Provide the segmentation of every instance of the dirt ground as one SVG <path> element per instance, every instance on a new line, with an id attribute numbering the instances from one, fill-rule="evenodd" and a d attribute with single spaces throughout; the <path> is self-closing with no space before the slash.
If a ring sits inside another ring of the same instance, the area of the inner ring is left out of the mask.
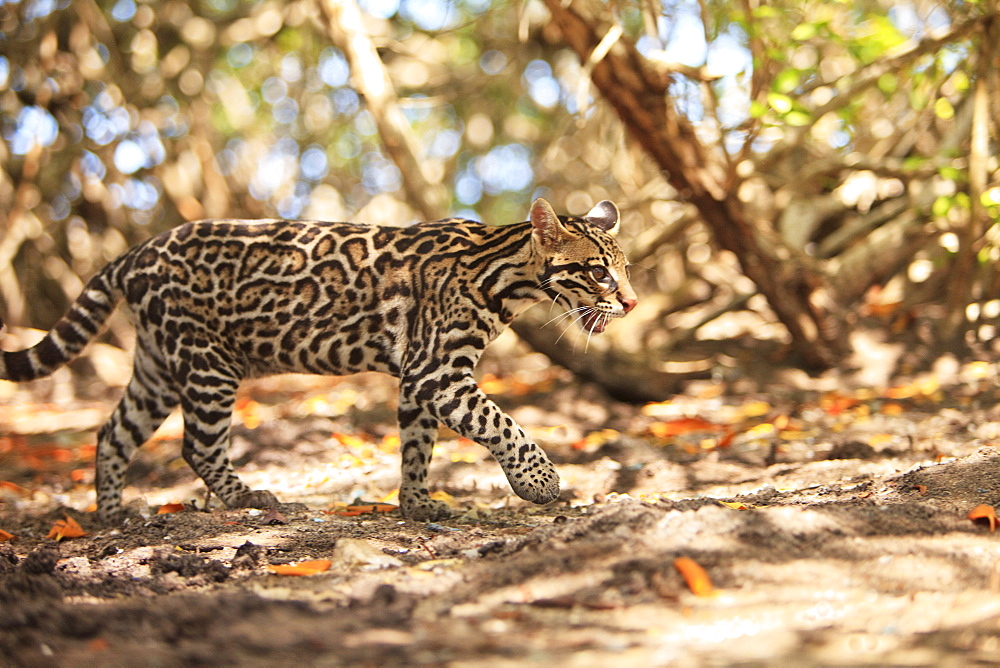
<path id="1" fill-rule="evenodd" d="M 551 454 L 563 478 L 563 494 L 554 504 L 538 508 L 515 498 L 486 450 L 443 432 L 431 481 L 454 506 L 455 518 L 434 524 L 403 520 L 396 512 L 355 514 L 346 505 L 391 500 L 399 472 L 390 380 L 376 375 L 337 380 L 295 377 L 245 388 L 232 452 L 245 481 L 274 491 L 285 504 L 276 512 L 207 508 L 202 485 L 180 461 L 176 417 L 136 460 L 126 498 L 136 515 L 122 527 L 100 528 L 91 517 L 93 431 L 113 405 L 109 400 L 57 397 L 58 384 L 0 390 L 0 527 L 16 538 L 0 544 L 0 663 L 5 665 L 194 664 L 204 665 L 319 664 L 575 665 L 838 664 L 959 665 L 1000 662 L 1000 535 L 966 517 L 975 506 L 1000 502 L 1000 398 L 993 365 L 952 365 L 950 372 L 905 380 L 881 389 L 794 389 L 742 392 L 734 385 L 704 383 L 646 408 L 617 404 L 540 365 L 482 382 Z M 714 587 L 707 595 L 695 595 L 674 565 L 683 556 L 703 566 Z M 268 566 L 329 559 L 330 569 L 306 577 L 276 574 Z M 88 535 L 59 541 L 45 536 L 66 515 L 78 520 Z M 166 503 L 186 503 L 180 512 L 155 514 Z"/>

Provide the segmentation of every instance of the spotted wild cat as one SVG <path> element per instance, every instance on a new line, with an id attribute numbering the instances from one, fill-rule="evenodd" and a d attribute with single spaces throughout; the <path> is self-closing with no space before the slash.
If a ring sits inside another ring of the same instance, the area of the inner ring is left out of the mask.
<path id="1" fill-rule="evenodd" d="M 29 350 L 0 353 L 0 378 L 22 382 L 49 374 L 81 352 L 123 298 L 132 310 L 137 331 L 133 376 L 120 403 L 98 435 L 96 474 L 98 516 L 104 523 L 120 519 L 125 469 L 131 457 L 178 404 L 184 417 L 183 458 L 226 505 L 268 507 L 278 503 L 270 491 L 252 490 L 237 477 L 228 456 L 231 414 L 241 379 L 286 372 L 342 375 L 371 369 L 400 378 L 398 418 L 402 445 L 401 511 L 407 517 L 424 520 L 447 516 L 447 506 L 430 498 L 425 482 L 439 422 L 486 447 L 502 467 L 515 493 L 538 504 L 550 502 L 559 494 L 559 477 L 545 453 L 476 386 L 472 371 L 487 345 L 525 308 L 548 299 L 571 311 L 589 334 L 602 332 L 610 319 L 624 316 L 637 304 L 624 254 L 613 237 L 619 227 L 619 210 L 604 200 L 583 217 L 558 217 L 545 199 L 533 202 L 528 222 L 499 227 L 457 219 L 398 227 L 298 221 L 208 221 L 185 224 L 133 247 L 98 273 L 44 339 Z"/>

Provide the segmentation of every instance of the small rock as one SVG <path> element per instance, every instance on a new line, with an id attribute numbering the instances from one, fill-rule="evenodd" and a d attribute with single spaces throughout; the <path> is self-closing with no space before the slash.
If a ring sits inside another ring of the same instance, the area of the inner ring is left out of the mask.
<path id="1" fill-rule="evenodd" d="M 362 539 L 341 538 L 336 544 L 333 555 L 334 566 L 339 565 L 348 567 L 361 566 L 373 569 L 403 566 L 402 561 L 390 555 L 386 554 L 380 549 Z"/>
<path id="2" fill-rule="evenodd" d="M 260 565 L 265 556 L 267 551 L 265 547 L 247 541 L 237 549 L 232 562 L 233 569 L 252 569 Z"/>
<path id="3" fill-rule="evenodd" d="M 26 558 L 20 563 L 19 568 L 20 571 L 27 574 L 50 574 L 54 572 L 57 563 L 60 557 L 60 553 L 58 547 L 43 545 L 28 554 Z"/>

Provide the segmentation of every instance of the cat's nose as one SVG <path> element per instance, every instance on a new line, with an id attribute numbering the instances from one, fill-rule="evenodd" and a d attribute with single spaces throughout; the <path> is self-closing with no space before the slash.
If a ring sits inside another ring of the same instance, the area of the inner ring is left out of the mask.
<path id="1" fill-rule="evenodd" d="M 637 299 L 631 298 L 623 298 L 625 299 L 620 299 L 624 312 L 627 313 L 634 309 L 637 304 Z"/>

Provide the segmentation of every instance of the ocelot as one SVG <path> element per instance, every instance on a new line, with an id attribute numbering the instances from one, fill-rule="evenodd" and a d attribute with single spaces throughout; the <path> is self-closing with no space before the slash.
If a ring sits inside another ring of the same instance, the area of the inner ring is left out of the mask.
<path id="1" fill-rule="evenodd" d="M 604 200 L 582 217 L 557 216 L 548 202 L 540 198 L 531 205 L 529 222 L 498 227 L 457 219 L 395 227 L 323 222 L 222 220 L 187 223 L 132 247 L 91 279 L 75 303 L 38 344 L 27 350 L 0 353 L 0 378 L 19 382 L 44 376 L 73 359 L 94 337 L 122 298 L 132 311 L 137 333 L 133 375 L 118 406 L 98 435 L 96 477 L 98 518 L 105 523 L 120 521 L 124 473 L 130 458 L 178 404 L 184 419 L 183 458 L 228 507 L 273 507 L 278 501 L 268 490 L 252 490 L 237 477 L 228 456 L 231 416 L 239 383 L 246 378 L 285 372 L 342 375 L 371 369 L 399 377 L 398 417 L 403 471 L 399 496 L 402 515 L 425 521 L 448 516 L 448 506 L 429 497 L 426 480 L 439 422 L 487 448 L 500 464 L 516 495 L 541 505 L 556 499 L 560 478 L 545 453 L 478 388 L 472 373 L 486 346 L 525 308 L 547 299 L 570 310 L 588 333 L 602 333 L 610 319 L 624 316 L 637 305 L 624 253 L 613 237 L 621 221 L 616 205 Z"/>

